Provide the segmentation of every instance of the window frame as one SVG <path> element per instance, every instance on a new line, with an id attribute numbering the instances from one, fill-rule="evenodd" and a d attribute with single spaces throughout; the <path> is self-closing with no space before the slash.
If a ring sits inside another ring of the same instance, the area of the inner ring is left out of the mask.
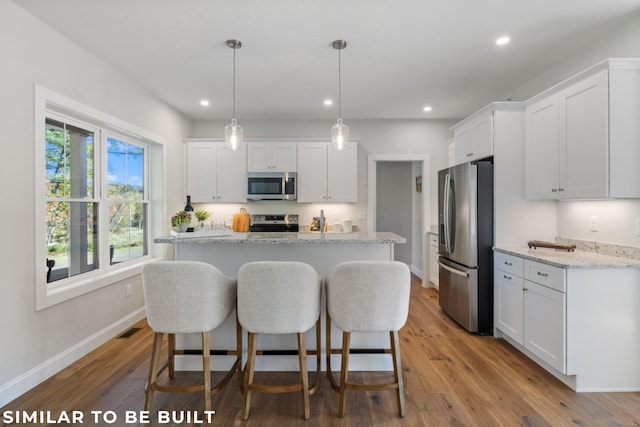
<path id="1" fill-rule="evenodd" d="M 34 264 L 36 297 L 35 306 L 36 311 L 41 310 L 138 275 L 143 265 L 162 256 L 164 250 L 153 243 L 152 233 L 162 230 L 165 213 L 163 208 L 165 183 L 162 172 L 164 168 L 165 150 L 163 139 L 135 126 L 40 86 L 35 85 L 34 127 L 35 151 L 34 195 L 35 217 L 34 231 L 35 245 Z M 53 282 L 47 284 L 46 275 L 46 226 L 45 205 L 47 201 L 45 189 L 46 176 L 45 161 L 45 125 L 47 117 L 98 131 L 94 136 L 94 200 L 98 200 L 99 254 L 100 265 L 97 269 Z M 106 187 L 107 136 L 145 148 L 145 198 L 147 206 L 147 220 L 145 224 L 148 250 L 146 255 L 111 265 L 109 261 L 109 232 L 108 201 Z"/>

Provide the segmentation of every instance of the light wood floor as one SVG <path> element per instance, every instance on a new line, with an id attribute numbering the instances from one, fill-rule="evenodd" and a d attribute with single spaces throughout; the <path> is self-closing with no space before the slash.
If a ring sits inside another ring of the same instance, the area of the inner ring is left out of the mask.
<path id="1" fill-rule="evenodd" d="M 250 418 L 246 423 L 239 419 L 242 400 L 238 382 L 234 380 L 220 393 L 213 396 L 214 425 L 227 426 L 523 426 L 640 426 L 640 393 L 575 393 L 503 341 L 490 337 L 469 335 L 439 311 L 437 291 L 420 287 L 418 280 L 414 278 L 408 324 L 400 331 L 407 417 L 398 419 L 393 392 L 348 392 L 347 414 L 344 419 L 337 418 L 337 395 L 331 390 L 326 377 L 322 378 L 320 389 L 311 398 L 311 419 L 305 422 L 301 415 L 301 400 L 299 394 L 253 394 Z M 142 411 L 144 402 L 144 389 L 152 340 L 151 331 L 143 320 L 138 326 L 144 328 L 127 339 L 114 339 L 0 410 L 0 417 L 4 411 L 24 411 L 51 410 L 54 414 L 60 411 L 82 410 L 86 413 L 84 425 L 91 425 L 90 411 L 116 411 L 119 422 L 104 425 L 144 425 L 124 422 L 125 411 Z M 173 394 L 157 393 L 153 410 L 182 411 L 199 411 L 202 407 L 201 394 Z M 295 378 L 295 373 L 271 373 L 256 374 L 257 381 L 285 382 Z M 354 373 L 352 377 L 364 379 L 387 379 L 387 373 Z M 192 423 L 164 423 L 151 425 L 178 426 Z M 181 374 L 193 377 L 193 373 Z"/>

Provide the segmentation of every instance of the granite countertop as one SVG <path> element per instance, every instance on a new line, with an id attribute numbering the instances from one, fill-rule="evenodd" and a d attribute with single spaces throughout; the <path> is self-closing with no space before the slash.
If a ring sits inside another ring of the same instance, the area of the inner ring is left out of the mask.
<path id="1" fill-rule="evenodd" d="M 164 236 L 153 239 L 155 243 L 186 244 L 228 244 L 232 243 L 275 244 L 290 244 L 294 243 L 315 244 L 373 244 L 406 243 L 406 239 L 403 237 L 391 232 L 383 232 L 369 233 L 365 232 L 343 233 L 325 233 L 324 238 L 318 233 L 269 233 L 257 232 L 241 233 L 235 232 L 230 235 L 220 236 L 199 236 L 195 233 L 190 237 L 184 237 Z"/>
<path id="2" fill-rule="evenodd" d="M 546 248 L 539 248 L 535 249 L 526 247 L 494 247 L 495 251 L 517 256 L 530 260 L 541 262 L 563 268 L 640 268 L 640 259 L 614 256 L 587 251 L 577 250 L 570 252 Z"/>

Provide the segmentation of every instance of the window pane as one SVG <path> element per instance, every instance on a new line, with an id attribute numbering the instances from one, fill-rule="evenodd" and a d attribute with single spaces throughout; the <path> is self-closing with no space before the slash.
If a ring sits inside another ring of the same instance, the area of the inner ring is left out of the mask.
<path id="1" fill-rule="evenodd" d="M 69 150 L 68 145 L 68 139 L 65 137 L 64 124 L 47 118 L 45 131 L 46 139 L 45 147 L 46 153 L 46 197 L 51 198 L 61 198 L 68 197 L 68 188 L 69 174 L 67 154 Z"/>
<path id="2" fill-rule="evenodd" d="M 107 138 L 108 196 L 110 199 L 140 200 L 144 200 L 144 149 L 140 147 L 111 138 Z"/>
<path id="3" fill-rule="evenodd" d="M 46 137 L 46 166 L 47 186 L 46 195 L 50 198 L 93 198 L 94 166 L 93 156 L 94 144 L 94 133 L 90 131 L 47 118 L 45 131 Z"/>
<path id="4" fill-rule="evenodd" d="M 147 255 L 146 238 L 146 229 L 145 222 L 147 205 L 144 203 L 109 203 L 110 221 L 110 263 L 114 264 Z"/>
<path id="5" fill-rule="evenodd" d="M 98 203 L 81 202 L 47 202 L 47 282 L 52 282 L 94 270 L 99 267 L 98 259 L 97 222 Z"/>

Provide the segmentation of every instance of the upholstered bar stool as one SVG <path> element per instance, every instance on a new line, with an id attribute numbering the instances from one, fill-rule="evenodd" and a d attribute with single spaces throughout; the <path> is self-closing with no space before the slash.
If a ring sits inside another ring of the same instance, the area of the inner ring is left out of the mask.
<path id="1" fill-rule="evenodd" d="M 404 326 L 408 315 L 410 288 L 410 271 L 406 264 L 394 261 L 352 261 L 337 265 L 326 282 L 327 310 L 326 322 L 327 374 L 333 389 L 339 392 L 339 401 L 338 416 L 345 417 L 346 389 L 367 390 L 396 390 L 399 417 L 405 417 L 405 406 L 398 330 Z M 385 351 L 392 354 L 394 382 L 378 384 L 364 384 L 348 382 L 348 367 L 351 332 L 390 332 L 390 348 Z M 341 367 L 339 384 L 335 381 L 331 368 L 331 327 L 332 321 L 342 332 Z"/>
<path id="2" fill-rule="evenodd" d="M 244 399 L 241 419 L 248 420 L 249 410 L 252 391 L 271 393 L 281 393 L 301 391 L 302 396 L 304 420 L 310 418 L 309 395 L 315 391 L 320 379 L 320 303 L 322 282 L 320 277 L 310 265 L 298 262 L 268 262 L 263 261 L 244 264 L 238 272 L 238 316 L 241 326 L 248 331 L 248 358 L 244 371 Z M 300 373 L 300 382 L 288 385 L 266 385 L 253 383 L 257 349 L 258 334 L 293 334 L 297 334 L 298 354 Z M 314 383 L 310 388 L 307 370 L 307 355 L 315 352 L 306 351 L 305 332 L 315 325 L 316 329 L 316 353 L 317 371 Z"/>
<path id="3" fill-rule="evenodd" d="M 150 411 L 155 391 L 168 392 L 189 392 L 204 391 L 204 407 L 206 411 L 211 411 L 211 393 L 220 390 L 230 379 L 236 371 L 240 373 L 242 353 L 241 332 L 236 318 L 236 350 L 229 353 L 236 355 L 236 361 L 220 382 L 212 388 L 211 383 L 210 358 L 210 332 L 220 326 L 236 307 L 236 280 L 227 277 L 219 270 L 213 266 L 202 262 L 186 261 L 159 261 L 143 266 L 142 277 L 148 323 L 155 333 L 145 401 L 145 409 Z M 200 333 L 202 338 L 203 384 L 181 386 L 158 383 L 158 375 L 168 367 L 168 378 L 174 379 L 174 355 L 185 353 L 175 349 L 175 336 L 179 333 Z M 168 334 L 168 357 L 165 363 L 160 367 L 162 341 L 165 334 Z"/>

